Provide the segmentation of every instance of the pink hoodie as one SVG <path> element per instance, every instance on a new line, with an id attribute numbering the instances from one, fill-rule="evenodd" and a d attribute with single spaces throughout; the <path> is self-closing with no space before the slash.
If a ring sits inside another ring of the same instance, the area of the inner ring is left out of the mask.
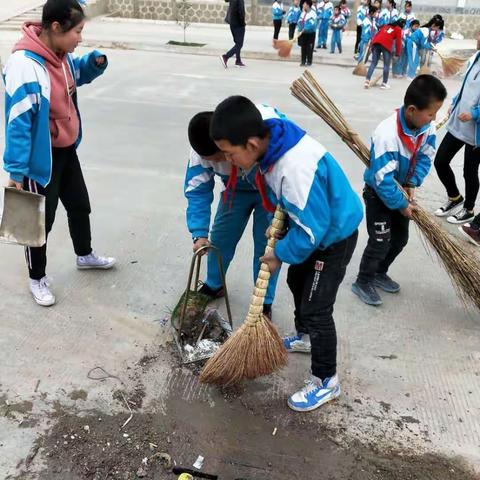
<path id="1" fill-rule="evenodd" d="M 46 65 L 50 78 L 51 83 L 50 104 L 50 128 L 52 147 L 67 147 L 72 145 L 77 141 L 79 133 L 80 123 L 76 108 L 73 102 L 72 96 L 75 91 L 75 83 L 65 54 L 60 56 L 56 54 L 45 45 L 39 38 L 41 31 L 41 24 L 37 23 L 28 22 L 23 25 L 24 36 L 14 47 L 13 52 L 20 50 L 28 50 L 42 57 L 46 60 Z"/>

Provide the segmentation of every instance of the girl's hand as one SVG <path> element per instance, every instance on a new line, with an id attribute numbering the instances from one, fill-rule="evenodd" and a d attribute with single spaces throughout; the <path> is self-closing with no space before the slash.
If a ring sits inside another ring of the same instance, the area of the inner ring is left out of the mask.
<path id="1" fill-rule="evenodd" d="M 15 188 L 18 190 L 23 190 L 23 185 L 21 182 L 17 182 L 13 180 L 9 179 L 7 183 L 7 187 L 10 188 Z"/>
<path id="2" fill-rule="evenodd" d="M 102 66 L 104 65 L 106 61 L 106 57 L 105 55 L 101 55 L 95 59 L 97 66 Z"/>
<path id="3" fill-rule="evenodd" d="M 471 113 L 469 112 L 460 113 L 458 117 L 460 121 L 464 122 L 471 121 L 473 118 Z"/>

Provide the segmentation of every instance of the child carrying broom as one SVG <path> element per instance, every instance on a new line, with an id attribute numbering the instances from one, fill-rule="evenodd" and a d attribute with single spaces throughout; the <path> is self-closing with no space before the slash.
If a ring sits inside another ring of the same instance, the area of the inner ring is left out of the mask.
<path id="1" fill-rule="evenodd" d="M 366 304 L 376 306 L 381 305 L 382 301 L 376 289 L 379 288 L 388 293 L 398 293 L 401 286 L 387 275 L 389 268 L 408 242 L 409 230 L 409 221 L 413 214 L 415 189 L 421 186 L 430 169 L 435 154 L 436 128 L 433 122 L 447 95 L 447 91 L 441 81 L 430 75 L 421 75 L 412 81 L 406 92 L 403 106 L 379 125 L 373 134 L 369 166 L 364 173 L 365 187 L 363 193 L 366 209 L 366 217 L 369 239 L 361 261 L 357 280 L 352 286 L 352 291 Z M 404 196 L 400 186 L 407 192 L 408 198 Z"/>
<path id="2" fill-rule="evenodd" d="M 186 174 L 184 192 L 188 202 L 186 214 L 188 228 L 193 238 L 193 251 L 212 244 L 219 248 L 226 272 L 234 256 L 237 245 L 241 238 L 251 216 L 253 215 L 254 258 L 254 282 L 257 277 L 260 266 L 259 258 L 264 252 L 267 241 L 265 234 L 270 222 L 270 216 L 262 206 L 262 200 L 255 182 L 256 169 L 241 175 L 239 170 L 228 163 L 209 135 L 210 122 L 213 112 L 201 112 L 194 116 L 189 123 L 188 134 L 191 146 L 190 157 Z M 215 299 L 224 295 L 221 276 L 216 255 L 208 255 L 207 264 L 207 277 L 199 292 Z M 220 200 L 213 225 L 210 231 L 211 207 L 214 196 L 215 176 L 220 178 L 224 185 L 224 191 Z M 264 305 L 264 314 L 271 318 L 271 309 L 275 294 L 278 275 L 274 275 L 270 281 Z"/>
<path id="3" fill-rule="evenodd" d="M 211 136 L 231 164 L 247 171 L 258 167 L 257 180 L 265 204 L 271 212 L 277 202 L 289 217 L 289 232 L 277 243 L 274 250 L 262 258 L 273 274 L 283 262 L 290 264 L 287 282 L 294 296 L 297 336 L 284 339 L 287 348 L 309 334 L 311 344 L 312 376 L 306 386 L 291 396 L 288 401 L 289 407 L 297 411 L 311 411 L 339 396 L 340 386 L 336 368 L 336 334 L 333 311 L 337 293 L 356 245 L 359 224 L 362 218 L 362 205 L 337 162 L 327 150 L 293 122 L 279 116 L 273 108 L 262 112 L 247 98 L 233 95 L 217 106 L 211 124 Z"/>

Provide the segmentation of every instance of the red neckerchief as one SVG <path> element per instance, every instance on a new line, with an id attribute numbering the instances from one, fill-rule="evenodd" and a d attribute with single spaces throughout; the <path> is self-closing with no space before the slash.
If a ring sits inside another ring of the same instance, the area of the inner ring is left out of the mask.
<path id="1" fill-rule="evenodd" d="M 232 208 L 233 201 L 235 194 L 237 184 L 238 174 L 238 170 L 236 166 L 232 165 L 231 169 L 231 173 L 227 182 L 226 187 L 223 193 L 223 202 L 226 203 L 228 199 L 229 192 L 231 191 L 230 196 L 229 208 Z"/>
<path id="2" fill-rule="evenodd" d="M 397 131 L 400 138 L 403 144 L 412 155 L 410 161 L 409 169 L 404 183 L 406 185 L 410 180 L 413 176 L 415 172 L 417 161 L 417 155 L 425 136 L 427 132 L 425 132 L 418 136 L 416 142 L 413 141 L 412 137 L 408 136 L 404 131 L 402 125 L 400 115 L 400 108 L 397 112 Z"/>
<path id="3" fill-rule="evenodd" d="M 263 176 L 259 169 L 257 169 L 255 180 L 258 189 L 262 200 L 262 205 L 267 212 L 274 213 L 275 211 L 275 207 L 268 198 L 266 191 L 265 181 Z M 273 168 L 271 166 L 268 171 L 269 171 Z"/>

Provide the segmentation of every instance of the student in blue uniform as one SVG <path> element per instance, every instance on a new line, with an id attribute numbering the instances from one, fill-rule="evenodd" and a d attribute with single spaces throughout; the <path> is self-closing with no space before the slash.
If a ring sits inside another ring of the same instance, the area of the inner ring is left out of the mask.
<path id="1" fill-rule="evenodd" d="M 334 8 L 334 13 L 330 20 L 330 27 L 332 31 L 331 42 L 331 54 L 335 54 L 335 48 L 337 47 L 340 54 L 342 53 L 342 32 L 346 24 L 346 20 L 341 11 L 339 6 Z"/>
<path id="2" fill-rule="evenodd" d="M 336 349 L 337 341 L 333 311 L 339 287 L 343 280 L 356 245 L 359 224 L 363 215 L 361 203 L 338 163 L 326 149 L 297 125 L 285 118 L 279 118 L 272 109 L 270 116 L 262 115 L 253 103 L 245 97 L 236 96 L 228 98 L 217 106 L 211 125 L 211 135 L 230 163 L 246 170 L 257 166 L 269 196 L 265 201 L 271 202 L 271 209 L 278 203 L 288 216 L 288 231 L 283 239 L 279 240 L 273 250 L 262 258 L 272 274 L 277 271 L 282 262 L 290 264 L 287 281 L 294 298 L 297 335 L 285 338 L 285 345 L 290 350 L 290 344 L 308 333 L 311 346 L 311 378 L 307 384 L 288 399 L 288 406 L 294 410 L 302 412 L 313 410 L 340 396 L 340 386 L 336 365 Z"/>
<path id="3" fill-rule="evenodd" d="M 245 173 L 229 164 L 209 136 L 210 122 L 213 112 L 201 112 L 194 116 L 189 123 L 188 132 L 191 148 L 184 186 L 184 193 L 188 203 L 186 214 L 187 225 L 193 239 L 193 251 L 212 244 L 220 250 L 225 271 L 227 271 L 234 256 L 237 245 L 241 238 L 249 220 L 253 215 L 253 237 L 254 243 L 253 276 L 255 282 L 260 266 L 259 258 L 264 254 L 267 241 L 265 233 L 269 225 L 271 216 L 262 205 L 262 200 L 256 185 L 257 168 Z M 208 255 L 207 266 L 207 278 L 199 291 L 214 299 L 223 296 L 222 282 L 216 255 Z M 213 225 L 210 230 L 211 212 L 216 176 L 223 182 L 224 189 L 218 205 Z M 271 308 L 274 298 L 278 275 L 273 275 L 270 281 L 264 305 L 264 313 L 271 317 Z"/>
<path id="4" fill-rule="evenodd" d="M 329 26 L 330 19 L 333 14 L 334 7 L 332 1 L 321 1 L 318 8 L 321 10 L 321 21 L 319 25 L 319 37 L 318 39 L 317 48 L 327 49 L 328 34 Z"/>
<path id="5" fill-rule="evenodd" d="M 315 40 L 315 34 L 317 26 L 317 17 L 316 13 L 312 8 L 312 0 L 305 0 L 303 7 L 303 11 L 297 26 L 297 29 L 300 35 L 299 39 L 299 43 L 301 47 L 301 62 L 300 66 L 311 66 L 313 61 L 313 55 Z"/>
<path id="6" fill-rule="evenodd" d="M 301 10 L 299 6 L 299 0 L 294 0 L 288 11 L 287 16 L 287 22 L 289 26 L 289 38 L 291 41 L 294 37 L 295 32 L 297 28 L 297 25 L 301 15 Z"/>
<path id="7" fill-rule="evenodd" d="M 433 46 L 429 40 L 431 32 L 439 30 L 443 23 L 443 20 L 439 20 L 434 17 L 427 24 L 422 27 L 417 29 L 410 37 L 407 43 L 408 63 L 407 75 L 409 79 L 413 79 L 415 76 L 420 63 L 421 53 L 422 50 L 432 50 Z"/>
<path id="8" fill-rule="evenodd" d="M 378 10 L 376 6 L 370 6 L 367 14 L 362 24 L 362 28 L 361 41 L 359 46 L 358 53 L 356 58 L 359 63 L 363 62 L 367 50 L 370 46 L 372 40 L 378 30 L 376 26 L 375 17 Z"/>
<path id="9" fill-rule="evenodd" d="M 277 0 L 274 0 L 272 7 L 272 14 L 274 30 L 273 39 L 278 41 L 278 39 L 282 25 L 283 17 L 285 13 L 282 3 Z"/>
<path id="10" fill-rule="evenodd" d="M 363 27 L 363 23 L 368 14 L 369 9 L 371 4 L 370 0 L 361 0 L 361 4 L 357 10 L 356 17 L 356 23 L 357 27 L 356 32 L 356 39 L 354 51 L 354 54 L 357 55 L 361 39 Z"/>
<path id="11" fill-rule="evenodd" d="M 401 286 L 387 275 L 389 268 L 408 242 L 409 230 L 409 221 L 413 215 L 415 189 L 421 186 L 430 169 L 435 156 L 436 136 L 435 118 L 447 95 L 447 91 L 439 79 L 430 75 L 421 75 L 412 81 L 406 92 L 403 106 L 380 124 L 373 134 L 370 155 L 370 165 L 364 173 L 365 186 L 363 195 L 366 207 L 367 228 L 369 237 L 361 262 L 357 280 L 352 286 L 352 290 L 364 303 L 374 306 L 382 305 L 382 301 L 376 289 L 379 288 L 388 293 L 398 293 Z M 398 185 L 402 185 L 408 195 L 407 199 Z"/>
<path id="12" fill-rule="evenodd" d="M 420 26 L 420 22 L 415 19 L 410 22 L 410 29 L 403 29 L 402 44 L 402 52 L 400 57 L 398 61 L 393 65 L 393 69 L 394 77 L 399 78 L 404 78 L 407 74 L 408 67 L 409 63 L 408 58 L 408 53 L 410 48 L 409 43 L 411 39 L 412 34 L 416 32 Z"/>
<path id="13" fill-rule="evenodd" d="M 408 0 L 405 3 L 405 8 L 404 12 L 399 15 L 399 19 L 404 19 L 406 23 L 405 25 L 405 29 L 409 30 L 411 26 L 411 22 L 416 19 L 416 15 L 413 11 L 413 6 L 412 1 Z"/>

